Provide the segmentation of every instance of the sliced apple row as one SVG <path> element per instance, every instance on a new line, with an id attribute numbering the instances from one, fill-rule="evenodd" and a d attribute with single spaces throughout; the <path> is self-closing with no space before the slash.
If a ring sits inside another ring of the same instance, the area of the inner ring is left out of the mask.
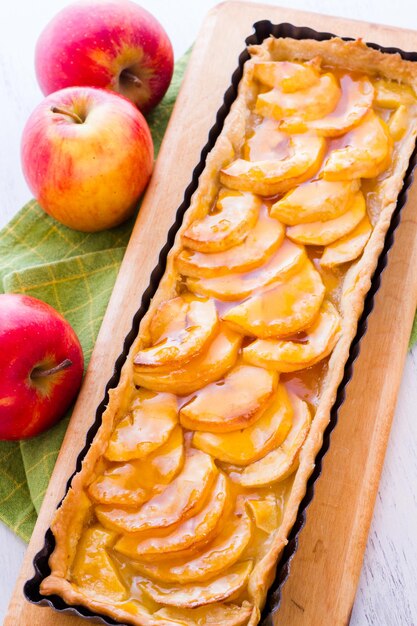
<path id="1" fill-rule="evenodd" d="M 278 281 L 260 293 L 251 296 L 241 303 L 228 309 L 222 316 L 223 320 L 228 323 L 231 328 L 245 335 L 261 338 L 266 338 L 290 335 L 298 332 L 309 326 L 317 315 L 324 297 L 325 289 L 319 273 L 310 261 L 306 260 L 297 273 Z"/>
<path id="2" fill-rule="evenodd" d="M 247 297 L 267 287 L 276 281 L 284 279 L 293 273 L 305 263 L 307 259 L 304 247 L 297 245 L 286 238 L 276 252 L 272 254 L 262 267 L 243 273 L 231 272 L 222 276 L 209 278 L 201 278 L 193 276 L 186 276 L 186 285 L 193 293 L 205 296 L 210 296 L 223 301 L 236 301 Z"/>
<path id="3" fill-rule="evenodd" d="M 323 267 L 332 267 L 355 259 L 361 254 L 371 233 L 372 228 L 366 213 L 366 205 L 364 196 L 359 190 L 359 181 L 327 181 L 322 179 L 305 183 L 287 194 L 271 206 L 271 216 L 275 217 L 284 223 L 288 224 L 286 236 L 293 241 L 305 245 L 326 246 L 321 262 Z"/>
<path id="4" fill-rule="evenodd" d="M 323 163 L 327 145 L 322 137 L 310 132 L 299 135 L 287 135 L 289 148 L 287 152 L 279 153 L 267 160 L 261 157 L 256 160 L 237 159 L 221 172 L 220 179 L 223 184 L 233 189 L 239 189 L 267 196 L 285 192 L 316 176 L 328 181 L 352 181 L 362 178 L 375 178 L 389 166 L 392 152 L 393 142 L 389 127 L 373 110 L 369 110 L 355 127 L 338 140 L 338 145 L 332 148 Z M 271 133 L 278 133 L 281 138 L 285 133 L 276 128 L 268 131 Z M 254 138 L 262 129 L 262 125 L 255 129 Z M 401 127 L 399 119 L 396 124 Z"/>
<path id="5" fill-rule="evenodd" d="M 183 583 L 179 585 L 171 584 L 167 585 L 137 576 L 133 578 L 133 582 L 128 584 L 121 574 L 113 557 L 117 534 L 95 525 L 85 531 L 80 541 L 71 574 L 73 583 L 82 589 L 84 593 L 91 593 L 96 598 L 119 603 L 125 602 L 129 599 L 128 587 L 145 592 L 154 602 L 167 606 L 158 612 L 161 618 L 165 615 L 169 621 L 179 618 L 182 606 L 187 610 L 182 617 L 186 619 L 192 618 L 191 613 L 198 614 L 202 619 L 206 616 L 223 618 L 221 623 L 227 625 L 229 618 L 234 626 L 237 624 L 236 616 L 243 617 L 242 624 L 250 617 L 250 604 L 246 603 L 246 611 L 229 604 L 225 605 L 221 603 L 239 592 L 246 584 L 253 566 L 252 561 L 248 560 L 235 563 L 220 575 L 211 580 Z M 239 536 L 240 545 L 231 546 L 229 540 L 228 552 L 236 555 L 248 539 L 248 524 L 241 524 Z M 186 621 L 180 623 L 195 623 Z M 223 545 L 228 543 L 223 540 Z"/>
<path id="6" fill-rule="evenodd" d="M 264 487 L 284 480 L 288 477 L 297 469 L 299 457 L 301 450 L 310 428 L 311 422 L 311 415 L 307 404 L 294 394 L 289 393 L 290 400 L 293 410 L 292 426 L 282 444 L 268 453 L 260 459 L 238 470 L 236 467 L 230 469 L 228 473 L 232 479 L 244 487 Z"/>
<path id="7" fill-rule="evenodd" d="M 182 236 L 183 243 L 190 249 L 200 252 L 222 252 L 243 242 L 252 230 L 258 220 L 261 203 L 260 199 L 252 194 L 238 191 L 234 192 L 221 190 L 218 196 L 214 209 L 202 219 L 194 221 L 185 231 Z"/>
<path id="8" fill-rule="evenodd" d="M 324 136 L 341 136 L 357 125 L 370 109 L 374 98 L 374 87 L 367 77 L 352 78 L 349 74 L 341 75 L 339 79 L 331 72 L 321 73 L 317 65 L 281 62 L 262 62 L 255 64 L 254 75 L 263 87 L 271 88 L 271 91 L 261 91 L 256 99 L 255 112 L 260 115 L 278 120 L 285 131 L 298 133 L 312 130 Z"/>
<path id="9" fill-rule="evenodd" d="M 266 160 L 258 160 L 254 161 L 238 158 L 220 172 L 220 180 L 222 184 L 232 189 L 248 191 L 263 196 L 272 196 L 280 193 L 284 193 L 299 184 L 315 176 L 321 167 L 326 151 L 327 144 L 324 138 L 319 136 L 315 133 L 308 133 L 297 135 L 288 135 L 276 129 L 274 132 L 280 133 L 280 137 L 284 137 L 289 148 L 277 157 Z M 259 130 L 255 128 L 255 137 L 257 132 L 261 132 L 262 125 Z"/>
<path id="10" fill-rule="evenodd" d="M 247 140 L 242 151 L 242 156 L 221 171 L 220 179 L 223 184 L 233 189 L 248 191 L 267 196 L 284 193 L 316 175 L 329 181 L 350 181 L 361 178 L 374 178 L 389 166 L 393 143 L 389 127 L 372 109 L 375 90 L 370 80 L 364 77 L 354 78 L 346 74 L 340 77 L 340 85 L 332 74 L 320 75 L 317 69 L 295 63 L 282 66 L 280 62 L 255 64 L 255 76 L 263 86 L 270 87 L 274 81 L 273 91 L 259 93 L 254 112 L 265 117 L 264 121 L 255 123 L 254 132 Z M 406 114 L 406 105 L 396 111 L 390 124 L 394 138 L 400 137 L 404 130 Z M 340 137 L 325 158 L 327 148 L 326 137 Z M 293 91 L 287 91 L 282 87 L 283 81 L 293 85 Z M 296 76 L 305 76 L 299 82 Z"/>
<path id="11" fill-rule="evenodd" d="M 112 464 L 88 487 L 89 495 L 95 502 L 114 505 L 139 505 L 149 500 L 157 494 L 163 491 L 180 472 L 184 463 L 184 454 L 183 435 L 181 427 L 176 425 L 169 439 L 154 452 L 138 460 L 134 460 L 123 463 Z"/>
<path id="12" fill-rule="evenodd" d="M 195 391 L 203 386 L 219 379 L 233 366 L 236 361 L 242 341 L 242 336 L 228 328 L 225 324 L 221 324 L 220 329 L 206 351 L 196 357 L 182 367 L 177 367 L 174 363 L 171 372 L 158 372 L 157 368 L 153 371 L 145 371 L 139 366 L 135 365 L 134 376 L 135 384 L 152 390 L 176 393 L 178 395 L 186 395 Z"/>
<path id="13" fill-rule="evenodd" d="M 217 477 L 217 470 L 210 456 L 199 451 L 191 450 L 188 455 L 181 472 L 166 488 L 165 490 L 137 508 L 131 509 L 109 505 L 100 505 L 96 507 L 96 513 L 99 520 L 106 528 L 127 532 L 138 532 L 151 529 L 166 528 L 174 525 L 181 521 L 193 516 L 201 507 L 201 502 L 206 499 Z"/>
<path id="14" fill-rule="evenodd" d="M 292 422 L 293 409 L 284 386 L 280 383 L 273 397 L 261 413 L 260 417 L 253 424 L 234 432 L 195 432 L 193 436 L 193 445 L 199 449 L 205 451 L 218 460 L 237 465 L 247 465 L 266 455 L 271 450 L 275 448 L 283 442 L 291 428 Z"/>
<path id="15" fill-rule="evenodd" d="M 158 368 L 159 372 L 165 368 L 169 371 L 174 363 L 178 366 L 189 361 L 200 353 L 208 344 L 215 334 L 218 328 L 218 320 L 215 306 L 212 300 L 201 300 L 184 297 L 177 297 L 163 303 L 157 310 L 151 321 L 150 330 L 152 346 L 141 350 L 135 355 L 135 364 L 143 367 L 147 366 L 151 369 Z"/>
<path id="16" fill-rule="evenodd" d="M 128 557 L 129 564 L 139 575 L 133 582 L 156 602 L 167 605 L 196 607 L 222 601 L 236 593 L 245 585 L 252 567 L 252 561 L 241 559 L 254 533 L 253 521 L 246 508 L 245 497 L 239 496 L 236 502 L 227 476 L 216 468 L 211 457 L 198 449 L 189 449 L 181 473 L 160 493 L 147 502 L 136 507 L 128 506 L 97 505 L 95 510 L 97 518 L 105 529 L 97 532 L 108 539 L 102 547 L 107 550 L 106 563 L 112 561 L 111 554 Z M 220 573 L 222 585 L 217 581 Z M 119 575 L 116 568 L 113 575 Z"/>
<path id="17" fill-rule="evenodd" d="M 287 228 L 287 236 L 293 241 L 307 245 L 324 246 L 328 245 L 332 243 L 351 232 L 366 216 L 366 203 L 362 192 L 358 191 L 353 197 L 346 210 L 342 215 L 333 219 L 299 224 Z"/>
<path id="18" fill-rule="evenodd" d="M 243 349 L 243 359 L 248 363 L 280 372 L 293 372 L 310 367 L 330 354 L 340 336 L 341 324 L 340 316 L 333 305 L 329 301 L 325 301 L 320 310 L 319 314 L 311 325 L 298 336 L 285 339 L 258 339 Z"/>
<path id="19" fill-rule="evenodd" d="M 262 265 L 280 246 L 284 238 L 285 228 L 279 221 L 270 217 L 265 209 L 260 215 L 254 227 L 243 242 L 221 252 L 200 252 L 186 248 L 177 256 L 176 263 L 179 270 L 184 276 L 207 277 L 220 276 L 232 272 L 242 272 L 252 270 Z M 239 201 L 235 206 L 235 212 L 239 213 Z M 207 215 L 202 222 L 211 220 L 211 216 Z M 185 237 L 182 241 L 186 244 L 189 238 Z M 205 245 L 209 247 L 209 241 Z"/>

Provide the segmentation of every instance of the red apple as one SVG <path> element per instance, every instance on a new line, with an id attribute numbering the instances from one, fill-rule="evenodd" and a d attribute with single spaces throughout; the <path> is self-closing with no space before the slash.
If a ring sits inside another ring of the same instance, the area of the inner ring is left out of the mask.
<path id="1" fill-rule="evenodd" d="M 145 113 L 151 110 L 163 97 L 171 81 L 173 69 L 173 52 L 169 38 L 160 24 L 148 11 L 128 0 L 89 0 L 70 5 L 59 12 L 45 28 L 37 42 L 35 63 L 38 82 L 45 95 L 69 86 L 93 86 L 115 91 L 129 98 Z"/>
<path id="2" fill-rule="evenodd" d="M 150 177 L 153 166 L 153 145 L 151 135 L 145 119 L 138 109 L 127 99 L 106 90 L 83 87 L 72 87 L 53 93 L 37 106 L 29 118 L 23 131 L 21 153 L 23 170 L 30 189 L 44 210 L 56 219 L 71 228 L 89 233 L 116 226 L 131 215 Z"/>
<path id="3" fill-rule="evenodd" d="M 51 306 L 33 297 L 15 294 L 0 294 L 0 440 L 13 440 L 31 437 L 40 433 L 51 426 L 66 413 L 80 386 L 83 372 L 83 358 L 81 346 L 74 331 L 67 321 Z"/>

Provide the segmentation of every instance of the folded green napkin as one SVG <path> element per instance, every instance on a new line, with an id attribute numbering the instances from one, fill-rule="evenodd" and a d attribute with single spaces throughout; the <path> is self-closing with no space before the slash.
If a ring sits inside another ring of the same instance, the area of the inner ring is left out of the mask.
<path id="1" fill-rule="evenodd" d="M 79 335 L 87 365 L 117 274 L 134 221 L 134 217 L 119 227 L 102 233 L 86 234 L 70 230 L 47 216 L 34 201 L 30 201 L 0 233 L 0 291 L 30 294 L 49 303 L 64 315 Z M 30 440 L 19 442 L 0 442 L 0 519 L 25 540 L 29 539 L 50 478 L 69 419 L 69 414 L 60 423 L 42 435 Z M 148 118 L 157 152 L 176 98 L 188 59 L 188 53 L 177 63 L 173 80 L 169 90 L 163 101 Z M 417 324 L 415 320 L 410 344 L 417 342 Z"/>
<path id="2" fill-rule="evenodd" d="M 0 291 L 28 294 L 47 302 L 65 316 L 77 333 L 82 345 L 87 366 L 134 222 L 134 217 L 119 227 L 101 233 L 89 234 L 73 231 L 60 224 L 45 214 L 35 201 L 30 201 L 0 233 Z M 64 436 L 70 415 L 65 418 L 49 431 L 35 438 L 20 442 L 0 442 L 0 519 L 25 540 L 29 540 Z M 176 65 L 172 83 L 164 99 L 154 112 L 148 116 L 156 153 L 159 149 L 179 88 L 189 56 L 188 52 Z"/>

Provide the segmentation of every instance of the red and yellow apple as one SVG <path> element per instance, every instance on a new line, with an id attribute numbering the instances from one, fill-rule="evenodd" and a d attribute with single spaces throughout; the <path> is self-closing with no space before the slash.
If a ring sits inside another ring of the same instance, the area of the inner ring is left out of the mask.
<path id="1" fill-rule="evenodd" d="M 72 87 L 57 92 L 44 99 L 35 109 L 29 118 L 23 132 L 21 150 L 22 165 L 29 187 L 43 209 L 50 215 L 70 228 L 87 232 L 93 232 L 116 226 L 131 215 L 150 177 L 153 166 L 153 146 L 151 134 L 143 115 L 129 100 L 116 94 L 100 89 L 84 87 Z"/>
<path id="2" fill-rule="evenodd" d="M 35 63 L 38 82 L 45 95 L 69 86 L 92 86 L 116 91 L 133 101 L 143 113 L 147 113 L 161 100 L 170 83 L 173 71 L 173 52 L 169 38 L 160 24 L 148 11 L 128 0 L 88 0 L 70 5 L 58 13 L 45 28 L 37 42 Z"/>
<path id="3" fill-rule="evenodd" d="M 15 294 L 0 294 L 0 370 L 2 374 L 0 381 L 0 440 L 9 440 L 27 438 L 38 434 L 54 424 L 66 412 L 80 387 L 83 371 L 83 358 L 81 346 L 74 331 L 68 322 L 51 306 L 33 297 Z"/>

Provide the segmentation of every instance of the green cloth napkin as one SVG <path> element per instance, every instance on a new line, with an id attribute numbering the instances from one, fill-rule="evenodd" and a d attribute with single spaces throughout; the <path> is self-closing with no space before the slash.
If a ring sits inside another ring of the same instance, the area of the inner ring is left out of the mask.
<path id="1" fill-rule="evenodd" d="M 0 292 L 25 293 L 47 302 L 65 316 L 77 333 L 82 345 L 87 366 L 134 222 L 135 217 L 116 228 L 101 233 L 89 234 L 73 231 L 60 224 L 45 214 L 34 200 L 23 207 L 20 211 L 0 233 Z M 70 418 L 70 413 L 54 427 L 36 438 L 19 442 L 0 442 L 0 519 L 25 540 L 29 540 Z M 188 52 L 176 64 L 173 80 L 167 94 L 157 109 L 148 116 L 156 153 L 159 149 L 179 88 L 189 56 Z"/>

